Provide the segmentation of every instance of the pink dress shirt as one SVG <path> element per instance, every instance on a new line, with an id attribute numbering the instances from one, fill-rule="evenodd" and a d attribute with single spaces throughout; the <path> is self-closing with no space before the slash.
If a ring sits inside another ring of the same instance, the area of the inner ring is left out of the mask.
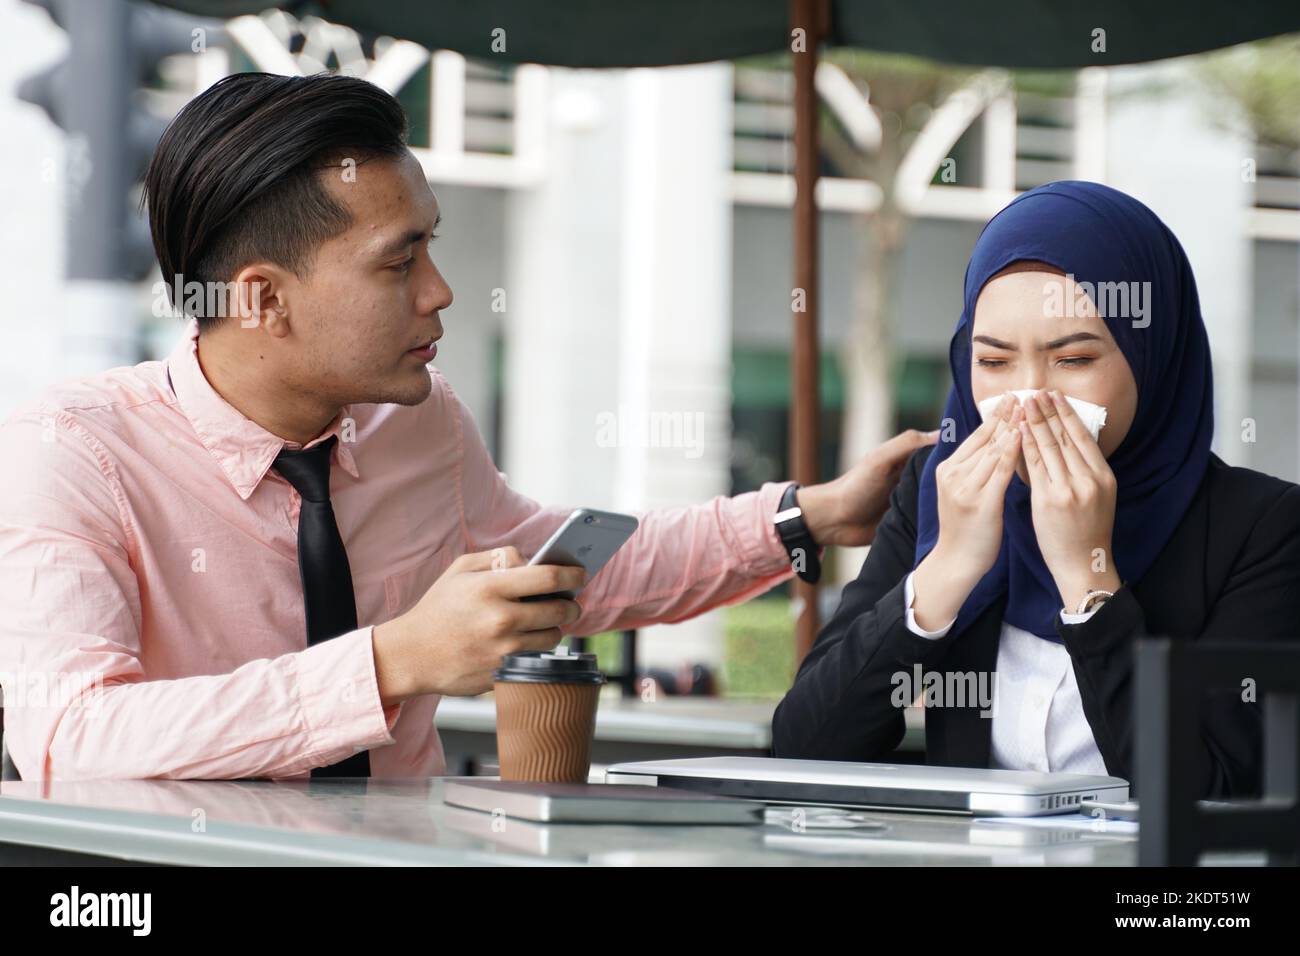
<path id="1" fill-rule="evenodd" d="M 331 498 L 349 558 L 361 628 L 308 648 L 296 550 L 299 496 L 270 465 L 286 443 L 234 410 L 208 383 L 198 361 L 198 324 L 191 322 L 188 336 L 167 359 L 123 367 L 52 387 L 0 425 L 0 682 L 5 692 L 4 736 L 13 762 L 24 779 L 306 777 L 311 770 L 368 747 L 374 777 L 423 777 L 445 773 L 445 759 L 433 719 L 440 697 L 423 696 L 386 709 L 381 705 L 374 666 L 371 628 L 408 610 L 458 555 L 510 544 L 532 555 L 572 509 L 542 506 L 512 490 L 496 468 L 466 407 L 432 367 L 432 395 L 419 406 L 349 405 L 311 445 L 338 434 L 331 471 Z M 792 574 L 771 522 L 786 484 L 769 483 L 757 492 L 641 515 L 641 528 L 582 594 L 583 615 L 567 632 L 588 633 L 678 620 L 761 593 Z"/>

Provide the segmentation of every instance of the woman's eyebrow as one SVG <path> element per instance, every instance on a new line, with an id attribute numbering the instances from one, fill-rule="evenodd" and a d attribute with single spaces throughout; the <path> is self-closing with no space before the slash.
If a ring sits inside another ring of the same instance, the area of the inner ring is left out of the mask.
<path id="1" fill-rule="evenodd" d="M 1093 333 L 1085 332 L 1076 332 L 1050 341 L 1040 346 L 1040 350 L 1048 351 L 1060 348 L 1066 345 L 1086 341 L 1102 341 L 1101 337 Z"/>
<path id="2" fill-rule="evenodd" d="M 1038 346 L 1039 351 L 1051 351 L 1080 341 L 1101 341 L 1101 337 L 1093 333 L 1085 332 L 1077 332 L 1049 341 Z M 985 335 L 975 335 L 972 341 L 1009 351 L 1018 351 L 1017 346 Z"/>
<path id="3" fill-rule="evenodd" d="M 984 335 L 975 335 L 971 341 L 988 345 L 995 348 L 1013 351 L 1019 351 L 1015 345 Z"/>

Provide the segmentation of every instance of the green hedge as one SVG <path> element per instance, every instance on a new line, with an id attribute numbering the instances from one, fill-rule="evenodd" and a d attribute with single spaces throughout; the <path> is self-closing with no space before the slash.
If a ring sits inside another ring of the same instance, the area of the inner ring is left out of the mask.
<path id="1" fill-rule="evenodd" d="M 724 667 L 721 675 L 724 697 L 781 698 L 789 688 L 794 674 L 793 620 L 790 616 L 790 600 L 779 595 L 755 599 L 740 605 L 724 608 Z M 596 653 L 600 667 L 608 671 L 622 671 L 620 638 L 618 632 L 604 632 L 590 637 L 588 651 Z"/>

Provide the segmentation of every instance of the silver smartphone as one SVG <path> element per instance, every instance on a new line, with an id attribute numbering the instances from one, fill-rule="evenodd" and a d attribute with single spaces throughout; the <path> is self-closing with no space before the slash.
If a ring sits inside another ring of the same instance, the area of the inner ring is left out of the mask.
<path id="1" fill-rule="evenodd" d="M 549 564 L 584 567 L 589 582 L 636 530 L 638 526 L 638 520 L 630 515 L 582 508 L 574 510 L 529 562 L 530 565 Z M 574 599 L 581 589 L 530 596 L 521 599 L 533 601 L 560 598 Z"/>

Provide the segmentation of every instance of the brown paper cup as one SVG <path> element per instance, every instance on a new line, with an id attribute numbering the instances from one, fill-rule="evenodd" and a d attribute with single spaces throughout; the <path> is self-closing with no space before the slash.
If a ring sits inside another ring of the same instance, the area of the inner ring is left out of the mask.
<path id="1" fill-rule="evenodd" d="M 498 681 L 494 683 L 497 717 L 497 746 L 501 780 L 587 783 L 590 767 L 590 755 L 601 683 Z"/>

